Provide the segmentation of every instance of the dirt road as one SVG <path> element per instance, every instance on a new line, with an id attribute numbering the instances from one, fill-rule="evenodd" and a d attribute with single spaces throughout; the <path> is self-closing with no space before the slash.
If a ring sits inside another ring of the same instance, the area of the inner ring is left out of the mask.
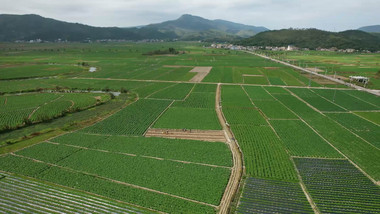
<path id="1" fill-rule="evenodd" d="M 237 192 L 239 187 L 240 179 L 241 181 L 243 171 L 242 156 L 238 145 L 234 138 L 230 128 L 226 125 L 226 121 L 224 116 L 220 105 L 221 97 L 221 84 L 218 84 L 216 95 L 216 110 L 218 118 L 227 138 L 227 142 L 229 146 L 232 153 L 233 159 L 233 166 L 231 172 L 230 178 L 225 191 L 221 200 L 219 207 L 219 214 L 227 214 L 229 210 L 230 204 L 234 196 Z"/>

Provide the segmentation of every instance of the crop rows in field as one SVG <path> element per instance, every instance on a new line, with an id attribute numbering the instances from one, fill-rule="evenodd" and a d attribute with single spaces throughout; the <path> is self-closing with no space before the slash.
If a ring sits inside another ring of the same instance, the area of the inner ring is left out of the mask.
<path id="1" fill-rule="evenodd" d="M 317 109 L 321 111 L 339 111 L 343 112 L 346 111 L 346 110 L 325 99 L 308 89 L 304 88 L 290 88 L 292 89 L 288 89 L 291 91 L 299 97 L 304 100 Z"/>
<path id="2" fill-rule="evenodd" d="M 300 120 L 271 120 L 270 122 L 273 127 L 280 138 L 284 143 L 289 152 L 292 156 L 315 157 L 323 157 L 338 158 L 342 158 L 342 156 L 303 122 Z"/>
<path id="3" fill-rule="evenodd" d="M 346 160 L 311 159 L 296 158 L 294 160 L 308 191 L 319 209 L 323 213 L 376 213 L 380 213 L 380 189 L 365 176 L 356 168 Z"/>
<path id="4" fill-rule="evenodd" d="M 308 107 L 305 103 L 290 95 L 277 95 L 273 95 L 298 115 L 302 118 L 322 136 L 329 142 L 350 159 L 358 165 L 375 180 L 380 180 L 380 165 L 372 164 L 380 159 L 380 152 L 374 149 L 374 147 L 356 136 L 352 133 L 330 118 L 319 113 Z"/>
<path id="5" fill-rule="evenodd" d="M 210 93 L 196 92 L 192 92 L 189 96 L 185 101 L 178 101 L 174 102 L 172 106 L 175 107 L 194 108 L 203 108 L 214 109 L 215 107 L 215 93 Z"/>
<path id="6" fill-rule="evenodd" d="M 128 205 L 115 202 L 105 199 L 87 194 L 80 193 L 66 190 L 39 182 L 29 180 L 6 174 L 0 174 L 0 176 L 6 176 L 0 180 L 0 212 L 11 213 L 23 212 L 24 213 L 42 213 L 46 212 L 51 213 L 71 213 L 86 212 L 93 213 L 97 212 L 116 213 L 150 213 L 150 212 Z"/>
<path id="7" fill-rule="evenodd" d="M 144 87 L 140 87 L 136 89 L 133 90 L 136 92 L 137 92 L 140 98 L 144 98 L 148 96 L 157 91 L 162 90 L 167 87 L 173 86 L 175 84 L 173 83 L 167 83 L 158 82 L 154 83 L 150 83 L 147 85 L 142 86 Z"/>
<path id="8" fill-rule="evenodd" d="M 165 109 L 168 107 L 171 102 L 166 100 L 155 100 L 141 99 L 131 104 L 125 108 L 106 119 L 94 125 L 89 127 L 82 130 L 82 132 L 99 134 L 120 135 L 136 135 L 134 136 L 142 135 L 147 129 L 161 113 Z"/>
<path id="9" fill-rule="evenodd" d="M 361 117 L 378 125 L 380 125 L 380 112 L 355 112 L 353 113 Z"/>
<path id="10" fill-rule="evenodd" d="M 278 138 L 265 119 L 260 113 L 252 104 L 242 88 L 237 86 L 222 86 L 222 102 L 223 112 L 242 150 L 247 174 L 255 177 L 264 178 L 272 178 L 286 180 L 297 180 L 295 171 L 289 156 L 286 152 L 282 142 Z M 245 102 L 240 103 L 234 98 L 238 97 Z"/>
<path id="11" fill-rule="evenodd" d="M 244 89 L 252 100 L 255 101 L 271 101 L 275 100 L 263 87 L 259 86 L 244 86 Z"/>
<path id="12" fill-rule="evenodd" d="M 358 110 L 362 111 L 369 110 L 379 110 L 379 107 L 375 105 L 362 100 L 360 100 L 342 91 L 338 90 L 317 89 L 313 89 L 314 92 L 327 99 L 339 105 L 348 110 L 353 111 Z"/>
<path id="13" fill-rule="evenodd" d="M 380 148 L 380 128 L 379 126 L 359 117 L 352 113 L 328 113 L 330 114 L 325 114 L 328 116 L 350 130 L 369 142 L 378 148 Z"/>
<path id="14" fill-rule="evenodd" d="M 275 100 L 271 101 L 253 101 L 254 104 L 265 114 L 267 118 L 272 119 L 295 119 L 297 118 L 295 114 L 290 111 L 283 105 L 277 101 Z"/>
<path id="15" fill-rule="evenodd" d="M 223 109 L 226 107 L 232 107 L 247 108 L 251 108 L 253 107 L 251 102 L 244 92 L 240 86 L 223 85 L 221 89 L 221 95 L 222 93 L 221 100 Z"/>
<path id="16" fill-rule="evenodd" d="M 216 113 L 214 109 L 204 108 L 179 107 L 178 107 L 170 107 L 157 121 L 153 126 L 154 128 L 173 129 L 190 129 L 211 130 L 220 130 L 221 128 Z"/>
<path id="17" fill-rule="evenodd" d="M 213 213 L 214 209 L 212 207 L 184 200 L 167 195 L 164 195 L 159 193 L 133 187 L 97 177 L 68 169 L 64 169 L 59 167 L 51 166 L 41 162 L 36 162 L 32 160 L 7 154 L 6 156 L 0 156 L 0 169 L 9 172 L 21 174 L 57 184 L 92 193 L 104 196 L 110 198 L 165 212 L 182 212 L 187 213 L 191 212 L 200 213 Z"/>
<path id="18" fill-rule="evenodd" d="M 182 84 L 177 84 L 171 87 L 168 87 L 155 93 L 148 97 L 151 98 L 163 99 L 178 100 L 183 100 L 189 93 L 194 86 L 194 84 L 189 84 L 186 83 Z"/>
<path id="19" fill-rule="evenodd" d="M 243 192 L 237 211 L 237 213 L 247 214 L 250 213 L 314 213 L 302 190 L 300 185 L 298 183 L 282 181 L 263 179 L 248 177 L 245 184 Z"/>
<path id="20" fill-rule="evenodd" d="M 159 160 L 151 158 L 99 151 L 83 149 L 79 151 L 71 147 L 65 147 L 72 151 L 69 155 L 65 154 L 60 154 L 58 158 L 54 153 L 48 153 L 54 147 L 58 150 L 63 150 L 61 145 L 42 143 L 35 150 L 33 147 L 17 152 L 16 154 L 65 167 L 78 171 L 92 174 L 111 179 L 153 189 L 159 191 L 196 200 L 205 202 L 211 204 L 218 205 L 222 194 L 227 183 L 230 170 L 225 168 L 205 166 L 194 164 L 189 164 L 165 160 Z M 39 152 L 46 151 L 46 153 Z"/>
<path id="21" fill-rule="evenodd" d="M 181 101 L 175 101 L 171 106 L 156 122 L 153 126 L 154 128 L 179 129 L 190 129 L 213 130 L 220 130 L 221 128 L 215 111 L 215 107 L 216 85 L 204 86 L 199 87 L 200 84 L 196 84 L 194 89 L 185 100 Z"/>
<path id="22" fill-rule="evenodd" d="M 258 126 L 236 125 L 232 125 L 231 128 L 235 136 L 238 141 L 244 155 L 244 161 L 247 174 L 259 178 L 267 178 L 291 181 L 296 181 L 297 179 L 294 168 L 289 156 L 286 152 L 282 142 L 277 137 L 273 131 L 269 126 Z"/>
<path id="23" fill-rule="evenodd" d="M 27 80 L 7 81 L 3 81 L 0 87 L 0 92 L 6 93 L 23 92 L 38 91 L 41 89 L 51 90 L 55 90 L 61 88 L 76 90 L 92 90 L 96 91 L 100 90 L 107 91 L 109 90 L 114 91 L 119 91 L 123 88 L 129 90 L 133 90 L 147 86 L 151 84 L 150 82 L 136 81 L 115 80 L 99 79 L 81 79 L 33 79 Z M 146 88 L 144 91 L 145 94 L 150 94 L 157 90 L 154 87 L 152 88 Z"/>
<path id="24" fill-rule="evenodd" d="M 132 154 L 144 156 L 157 157 L 167 159 L 185 161 L 223 166 L 232 166 L 231 159 L 229 155 L 230 151 L 226 144 L 222 143 L 207 143 L 200 141 L 176 139 L 171 139 L 148 137 L 150 138 L 140 137 L 112 136 L 102 136 L 79 133 L 71 133 L 55 138 L 49 141 L 71 146 L 76 146 L 107 151 Z"/>
<path id="25" fill-rule="evenodd" d="M 63 115 L 68 112 L 82 110 L 95 105 L 99 102 L 107 102 L 111 97 L 107 94 L 72 93 L 63 94 L 47 93 L 38 93 L 36 94 L 30 94 L 10 96 L 3 96 L 4 102 L 0 102 L 0 130 L 12 129 L 23 126 L 26 123 L 35 123 L 52 119 Z M 95 97 L 99 97 L 98 101 Z"/>
<path id="26" fill-rule="evenodd" d="M 33 65 L 21 65 L 8 67 L 4 67 L 0 68 L 0 79 L 4 80 L 11 79 L 20 79 L 34 77 L 51 76 L 70 73 L 78 73 L 82 71 L 84 71 L 84 69 L 80 67 L 71 65 L 61 65 L 35 64 Z"/>
<path id="27" fill-rule="evenodd" d="M 343 92 L 347 94 L 355 97 L 377 106 L 379 109 L 380 107 L 380 100 L 377 96 L 363 91 L 355 90 L 345 90 L 341 92 Z"/>

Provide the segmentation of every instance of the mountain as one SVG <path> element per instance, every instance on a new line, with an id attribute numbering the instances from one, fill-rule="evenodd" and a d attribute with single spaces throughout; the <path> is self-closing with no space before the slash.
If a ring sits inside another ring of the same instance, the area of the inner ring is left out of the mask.
<path id="1" fill-rule="evenodd" d="M 106 27 L 96 27 L 75 23 L 64 22 L 31 14 L 29 15 L 16 15 L 0 14 L 0 41 L 32 40 L 36 39 L 40 39 L 48 41 L 54 41 L 58 39 L 73 41 L 108 39 L 140 40 L 145 39 L 161 39 L 197 40 L 220 41 L 229 41 L 251 36 L 258 32 L 268 30 L 263 27 L 257 27 L 234 23 L 222 20 L 216 20 L 212 21 L 200 17 L 188 15 L 182 15 L 179 19 L 162 23 L 130 28 Z"/>
<path id="2" fill-rule="evenodd" d="M 152 31 L 149 29 L 141 29 L 133 28 L 125 29 L 114 27 L 96 27 L 75 23 L 70 23 L 42 17 L 41 16 L 32 14 L 28 15 L 16 15 L 0 14 L 0 41 L 30 40 L 35 39 L 40 39 L 49 41 L 53 41 L 59 39 L 71 41 L 82 41 L 88 39 L 94 40 L 99 39 L 118 39 L 135 40 L 151 38 L 161 39 L 170 37 L 171 36 L 157 31 Z"/>
<path id="3" fill-rule="evenodd" d="M 186 14 L 177 19 L 157 24 L 152 24 L 145 27 L 148 27 L 157 29 L 161 32 L 167 33 L 168 32 L 174 32 L 180 37 L 185 39 L 188 38 L 199 37 L 200 39 L 204 39 L 210 36 L 214 37 L 218 37 L 218 35 L 222 37 L 237 37 L 249 37 L 261 32 L 269 30 L 264 27 L 258 27 L 241 24 L 236 23 L 223 20 L 210 20 L 197 16 Z"/>
<path id="4" fill-rule="evenodd" d="M 278 46 L 276 47 L 292 45 L 302 48 L 308 48 L 312 49 L 321 48 L 330 48 L 335 47 L 339 49 L 346 49 L 351 48 L 359 50 L 368 50 L 373 51 L 380 50 L 380 38 L 378 37 L 362 31 L 354 30 L 345 31 L 337 33 L 333 32 L 324 31 L 316 29 L 284 29 L 282 30 L 266 31 L 244 40 L 237 42 L 241 45 L 252 46 Z"/>
<path id="5" fill-rule="evenodd" d="M 368 26 L 362 27 L 357 30 L 359 30 L 370 33 L 380 33 L 380 25 L 371 25 L 373 26 Z"/>

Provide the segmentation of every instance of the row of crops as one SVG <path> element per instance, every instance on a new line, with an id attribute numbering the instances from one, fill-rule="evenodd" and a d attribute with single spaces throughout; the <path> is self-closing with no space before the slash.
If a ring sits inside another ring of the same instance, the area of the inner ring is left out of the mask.
<path id="1" fill-rule="evenodd" d="M 113 181 L 89 174 L 55 166 L 50 166 L 46 163 L 38 162 L 25 158 L 12 155 L 0 156 L 0 169 L 9 172 L 16 173 L 42 180 L 84 191 L 110 198 L 149 208 L 166 212 L 200 213 L 214 213 L 214 208 L 209 206 L 196 203 L 167 195 L 142 189 L 137 188 L 117 182 Z"/>
<path id="2" fill-rule="evenodd" d="M 87 134 L 77 133 L 66 134 L 50 140 L 50 142 L 57 143 L 61 145 L 72 146 L 84 148 L 123 153 L 143 156 L 156 157 L 172 160 L 188 161 L 189 162 L 209 164 L 220 166 L 232 167 L 232 159 L 227 155 L 230 151 L 226 144 L 222 143 L 205 143 L 200 141 L 177 139 L 169 139 L 150 137 L 149 138 L 143 137 L 111 136 L 104 136 Z M 209 151 L 213 151 L 210 155 Z"/>
<path id="3" fill-rule="evenodd" d="M 188 200 L 178 199 L 178 196 L 210 204 L 217 206 L 224 192 L 224 188 L 228 181 L 230 170 L 227 166 L 231 166 L 230 151 L 225 143 L 206 143 L 198 141 L 118 136 L 103 136 L 78 133 L 71 133 L 50 140 L 57 143 L 41 143 L 20 151 L 14 155 L 1 156 L 0 169 L 7 171 L 21 174 L 95 193 L 101 193 L 108 197 L 167 212 L 171 212 L 181 210 L 185 212 L 212 211 L 213 207 L 192 202 Z M 198 163 L 221 165 L 219 167 L 206 166 Z M 142 190 L 140 187 L 153 190 Z M 112 191 L 107 188 L 114 186 Z M 53 164 L 53 167 L 46 164 Z M 210 156 L 210 151 L 214 152 Z M 129 185 L 138 185 L 133 187 Z M 142 194 L 144 198 L 140 198 Z"/>
<path id="4" fill-rule="evenodd" d="M 300 185 L 298 183 L 283 181 L 256 178 L 248 177 L 245 183 L 244 187 L 244 191 L 240 200 L 239 206 L 236 213 L 248 214 L 249 213 L 314 213 L 302 190 Z"/>
<path id="5" fill-rule="evenodd" d="M 374 163 L 380 159 L 380 153 L 374 145 L 378 145 L 377 141 L 367 142 L 364 138 L 371 139 L 367 135 L 371 136 L 373 134 L 362 134 L 367 132 L 354 130 L 356 121 L 362 121 L 358 123 L 365 125 L 366 123 L 368 127 L 373 127 L 361 119 L 355 118 L 355 116 L 349 117 L 354 120 L 348 123 L 346 122 L 343 127 L 340 123 L 344 120 L 339 116 L 338 122 L 334 120 L 334 116 L 327 116 L 315 111 L 302 101 L 292 95 L 282 94 L 271 94 L 283 104 L 293 111 L 325 139 L 351 160 L 358 165 L 375 180 L 380 180 L 380 165 Z M 352 104 L 350 109 L 368 109 L 364 103 L 362 107 L 354 108 L 359 105 L 356 101 L 349 100 L 344 102 Z M 327 92 L 323 93 L 334 93 L 333 90 L 319 89 Z M 359 137 L 360 134 L 364 137 Z M 377 129 L 374 126 L 373 129 Z M 356 131 L 359 134 L 355 134 Z"/>
<path id="6" fill-rule="evenodd" d="M 128 205 L 105 199 L 96 196 L 80 193 L 76 191 L 71 191 L 34 181 L 2 173 L 0 174 L 3 178 L 0 179 L 0 199 L 1 201 L 0 212 L 9 213 L 79 213 L 83 212 L 96 213 L 151 213 L 145 210 Z"/>
<path id="7" fill-rule="evenodd" d="M 170 105 L 171 101 L 165 100 L 157 100 L 141 99 L 135 102 L 104 120 L 94 125 L 81 130 L 81 132 L 88 133 L 100 134 L 115 135 L 122 135 L 141 136 L 164 110 Z"/>
<path id="8" fill-rule="evenodd" d="M 246 172 L 248 176 L 237 210 L 238 213 L 312 213 L 313 211 L 302 190 L 294 170 L 293 159 L 309 194 L 321 213 L 342 213 L 346 212 L 365 213 L 378 213 L 378 197 L 373 195 L 373 191 L 378 194 L 378 187 L 374 184 L 350 163 L 336 150 L 329 143 L 333 144 L 341 152 L 360 166 L 376 180 L 379 171 L 377 161 L 379 153 L 373 146 L 378 144 L 378 125 L 347 111 L 347 109 L 356 110 L 364 109 L 371 110 L 373 105 L 366 103 L 359 107 L 355 99 L 345 103 L 352 103 L 353 108 L 342 107 L 322 97 L 315 92 L 308 89 L 249 86 L 223 86 L 222 91 L 223 112 L 243 152 Z M 335 112 L 324 115 L 310 107 L 305 102 L 324 112 Z M 322 165 L 326 163 L 339 163 L 333 169 Z M 366 190 L 370 191 L 369 195 L 363 197 L 363 201 L 358 200 Z M 357 188 L 364 188 L 356 195 L 349 195 L 355 192 Z M 353 173 L 345 180 L 346 175 L 345 168 L 349 168 L 346 173 Z M 302 162 L 312 163 L 302 168 Z M 348 185 L 356 182 L 359 187 Z M 291 92 L 300 97 L 303 101 L 292 95 Z M 331 158 L 329 159 L 311 159 L 313 158 Z M 248 96 L 244 97 L 244 90 Z"/>
<path id="9" fill-rule="evenodd" d="M 321 213 L 380 213 L 380 189 L 361 172 L 346 160 L 311 159 L 297 158 L 294 160 L 307 189 Z"/>
<path id="10" fill-rule="evenodd" d="M 0 101 L 0 131 L 14 129 L 30 123 L 35 123 L 52 119 L 63 115 L 69 112 L 79 111 L 110 100 L 110 95 L 106 94 L 86 93 L 34 93 L 30 94 L 7 96 L 2 96 Z"/>
<path id="11" fill-rule="evenodd" d="M 153 126 L 154 128 L 177 129 L 190 129 L 213 130 L 217 130 L 221 129 L 215 110 L 216 85 L 196 84 L 191 90 L 186 99 L 182 100 L 176 100 L 165 112 L 156 122 Z M 159 96 L 159 98 L 172 99 L 174 98 L 169 94 L 167 92 L 165 96 Z M 158 94 L 165 92 L 161 91 L 151 96 L 151 98 L 158 98 Z M 175 86 L 169 89 L 174 91 L 179 89 L 172 89 L 177 86 Z M 182 87 L 183 84 L 177 85 Z"/>
<path id="12" fill-rule="evenodd" d="M 285 149 L 284 145 L 274 132 L 258 109 L 252 104 L 242 87 L 238 86 L 222 86 L 222 108 L 228 124 L 229 124 L 239 144 L 243 153 L 246 173 L 251 176 L 261 178 L 267 178 L 293 181 L 297 181 L 297 176 L 290 158 Z"/>
<path id="13" fill-rule="evenodd" d="M 42 143 L 18 152 L 15 154 L 71 169 L 75 171 L 99 176 L 106 179 L 110 179 L 151 189 L 215 205 L 218 205 L 222 194 L 227 183 L 230 170 L 222 167 L 213 167 L 195 164 L 189 164 L 168 160 L 160 160 L 153 158 L 114 153 L 98 150 L 83 149 L 47 143 Z M 190 183 L 189 179 L 194 181 Z"/>

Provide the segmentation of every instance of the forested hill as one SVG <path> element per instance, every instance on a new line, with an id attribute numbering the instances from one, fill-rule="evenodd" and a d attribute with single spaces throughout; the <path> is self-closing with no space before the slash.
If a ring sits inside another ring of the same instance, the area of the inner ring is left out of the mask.
<path id="1" fill-rule="evenodd" d="M 125 29 L 114 27 L 96 27 L 75 23 L 70 23 L 42 17 L 38 15 L 14 15 L 2 14 L 0 17 L 0 41 L 30 40 L 35 39 L 40 39 L 49 41 L 53 41 L 59 39 L 73 41 L 82 41 L 86 39 L 119 39 L 134 40 L 154 38 L 156 39 L 169 38 L 171 36 L 154 30 L 146 32 L 147 30 L 143 29 L 131 28 Z"/>
<path id="2" fill-rule="evenodd" d="M 238 44 L 248 46 L 276 46 L 278 47 L 292 45 L 302 48 L 308 48 L 312 49 L 321 48 L 330 48 L 335 47 L 339 49 L 346 49 L 350 48 L 360 50 L 368 50 L 373 51 L 380 50 L 380 38 L 371 34 L 362 31 L 354 30 L 345 31 L 337 33 L 333 32 L 324 31 L 316 29 L 284 29 L 282 30 L 266 31 L 244 40 L 238 42 Z"/>
<path id="3" fill-rule="evenodd" d="M 16 15 L 0 14 L 0 41 L 32 40 L 39 39 L 49 41 L 54 41 L 58 39 L 72 41 L 94 40 L 105 39 L 139 40 L 146 39 L 160 39 L 169 40 L 173 39 L 186 40 L 223 41 L 230 41 L 249 37 L 257 33 L 268 29 L 262 27 L 258 27 L 240 24 L 222 20 L 209 20 L 201 17 L 189 15 L 184 15 L 175 20 L 138 27 L 125 28 L 111 27 L 96 27 L 75 23 L 71 23 L 42 17 L 38 15 Z"/>

